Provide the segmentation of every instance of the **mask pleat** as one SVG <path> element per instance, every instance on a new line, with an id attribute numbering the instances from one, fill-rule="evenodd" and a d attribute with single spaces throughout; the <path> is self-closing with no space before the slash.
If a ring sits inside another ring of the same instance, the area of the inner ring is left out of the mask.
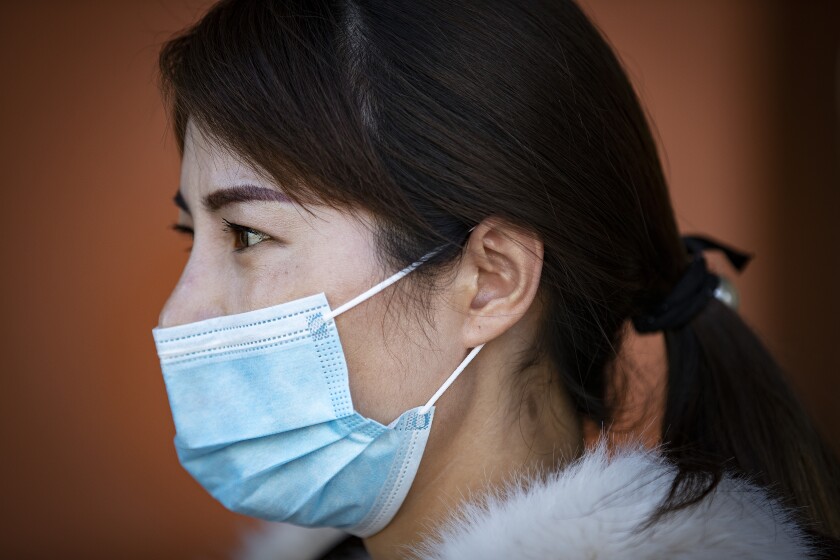
<path id="1" fill-rule="evenodd" d="M 213 363 L 211 368 L 203 361 L 175 366 L 164 366 L 164 374 L 179 440 L 188 447 L 195 448 L 220 445 L 296 429 L 333 420 L 337 417 L 334 400 L 327 382 L 322 376 L 313 375 L 309 365 L 319 361 L 313 345 L 298 345 L 294 353 L 252 352 L 241 358 Z M 289 395 L 307 394 L 305 406 L 289 406 Z"/>
<path id="2" fill-rule="evenodd" d="M 226 481 L 255 478 L 270 470 L 309 455 L 352 434 L 353 426 L 359 422 L 352 419 L 346 419 L 327 422 L 301 429 L 236 442 L 222 446 L 195 449 L 178 446 L 176 437 L 176 448 L 181 462 L 189 472 L 201 475 L 202 482 L 212 491 L 223 486 Z"/>
<path id="3" fill-rule="evenodd" d="M 323 494 L 324 486 L 364 452 L 377 440 L 376 432 L 367 434 L 357 428 L 344 437 L 314 449 L 294 459 L 271 465 L 272 461 L 268 459 L 263 470 L 258 471 L 248 466 L 249 474 L 238 477 L 236 484 L 222 486 L 211 493 L 227 507 L 248 515 L 270 511 L 275 512 L 270 520 L 295 522 L 299 517 L 300 508 L 318 494 Z M 354 492 L 345 492 L 331 497 L 339 503 L 344 502 L 368 509 L 372 499 L 366 504 L 358 503 L 358 496 L 367 494 Z M 377 474 L 372 471 L 359 473 L 358 484 L 378 486 Z M 305 518 L 315 521 L 319 517 L 335 515 L 331 504 L 327 509 L 320 510 Z M 277 457 L 277 451 L 267 448 L 263 450 L 267 457 Z M 283 477 L 273 476 L 275 471 L 282 468 Z M 291 486 L 289 480 L 296 481 Z"/>
<path id="4" fill-rule="evenodd" d="M 346 529 L 353 526 L 368 513 L 383 488 L 383 483 L 388 478 L 404 436 L 389 430 L 370 443 L 364 451 L 347 462 L 342 469 L 336 470 L 330 478 L 324 480 L 320 486 L 307 494 L 301 494 L 295 506 L 297 516 L 308 519 L 322 512 L 330 512 L 331 526 Z M 364 493 L 359 492 L 356 499 L 349 499 L 346 493 L 340 490 L 346 488 L 355 488 L 364 489 Z M 364 495 L 364 500 L 357 499 Z"/>
<path id="5" fill-rule="evenodd" d="M 369 528 L 368 521 L 384 508 L 399 507 L 400 497 L 395 504 L 391 497 L 401 483 L 412 480 L 416 466 L 403 471 L 403 467 L 409 454 L 422 454 L 431 422 L 431 414 L 419 416 L 417 408 L 404 413 L 395 423 L 393 428 L 386 428 L 372 420 L 368 429 L 382 432 L 366 446 L 363 451 L 328 478 L 322 478 L 318 487 L 313 485 L 310 493 L 301 493 L 295 505 L 295 519 L 310 519 L 322 517 L 329 511 L 329 525 L 347 530 L 354 534 L 357 528 Z M 353 489 L 354 498 L 348 495 L 348 489 Z M 378 502 L 383 507 L 372 510 Z M 422 434 L 419 438 L 414 438 L 414 434 Z M 363 429 L 357 429 L 356 433 L 363 432 Z"/>

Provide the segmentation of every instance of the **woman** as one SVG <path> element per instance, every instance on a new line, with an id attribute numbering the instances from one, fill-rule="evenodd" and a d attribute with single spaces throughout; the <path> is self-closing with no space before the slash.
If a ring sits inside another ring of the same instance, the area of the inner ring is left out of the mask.
<path id="1" fill-rule="evenodd" d="M 373 558 L 599 558 L 816 557 L 840 532 L 836 463 L 784 383 L 780 369 L 739 316 L 718 299 L 720 278 L 707 269 L 702 250 L 722 247 L 701 238 L 680 238 L 654 143 L 636 97 L 610 47 L 572 1 L 482 3 L 476 6 L 445 2 L 275 2 L 235 0 L 218 3 L 194 27 L 166 44 L 161 54 L 162 81 L 182 157 L 178 229 L 195 236 L 189 261 L 154 333 L 176 426 L 176 446 L 181 463 L 211 494 L 235 512 L 303 527 L 330 527 L 353 535 L 329 555 L 369 554 Z M 277 557 L 300 557 L 306 547 L 318 558 L 335 540 L 334 532 L 283 527 Z M 659 410 L 655 393 L 640 413 L 627 404 L 639 401 L 641 377 L 655 380 L 658 360 L 667 375 Z M 608 447 L 607 438 L 585 443 L 611 427 L 631 427 L 631 437 L 655 444 Z M 649 365 L 638 360 L 642 347 L 660 353 Z M 735 265 L 744 266 L 745 256 L 726 250 Z"/>

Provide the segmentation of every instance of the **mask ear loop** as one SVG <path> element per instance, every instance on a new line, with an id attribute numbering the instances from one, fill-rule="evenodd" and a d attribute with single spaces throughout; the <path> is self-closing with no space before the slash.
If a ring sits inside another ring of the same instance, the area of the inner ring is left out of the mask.
<path id="1" fill-rule="evenodd" d="M 440 248 L 429 253 L 410 265 L 333 310 L 323 314 L 323 320 L 328 321 L 349 310 L 384 290 L 404 277 L 426 262 L 433 256 L 438 253 Z M 457 378 L 485 345 L 482 344 L 473 348 L 466 357 L 429 400 L 418 412 L 425 415 L 435 403 Z M 467 232 L 472 232 L 476 226 L 472 226 Z"/>
<path id="2" fill-rule="evenodd" d="M 443 248 L 439 248 L 427 254 L 420 259 L 390 277 L 379 283 L 335 309 L 323 314 L 324 321 L 328 321 L 358 305 L 377 294 L 398 281 L 410 273 L 423 264 L 440 251 Z M 472 226 L 468 231 L 468 233 L 472 232 L 476 226 Z"/>
<path id="3" fill-rule="evenodd" d="M 324 321 L 332 319 L 365 301 L 392 285 L 413 271 L 433 256 L 438 251 L 433 251 L 390 277 L 379 283 L 347 302 L 335 309 L 323 314 Z"/>
<path id="4" fill-rule="evenodd" d="M 465 369 L 483 347 L 486 343 L 482 343 L 472 349 L 466 357 L 451 375 L 447 379 L 430 399 L 418 412 L 420 414 L 426 414 L 435 403 Z"/>

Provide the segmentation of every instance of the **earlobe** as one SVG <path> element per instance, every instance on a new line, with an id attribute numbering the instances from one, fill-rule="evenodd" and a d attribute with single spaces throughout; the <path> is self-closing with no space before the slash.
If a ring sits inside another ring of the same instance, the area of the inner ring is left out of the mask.
<path id="1" fill-rule="evenodd" d="M 492 217 L 484 220 L 475 228 L 470 237 L 461 271 L 466 279 L 467 318 L 464 324 L 464 335 L 465 343 L 469 348 L 487 342 L 501 335 L 518 322 L 532 306 L 536 297 L 540 281 L 543 253 L 543 243 L 536 235 L 499 218 Z"/>

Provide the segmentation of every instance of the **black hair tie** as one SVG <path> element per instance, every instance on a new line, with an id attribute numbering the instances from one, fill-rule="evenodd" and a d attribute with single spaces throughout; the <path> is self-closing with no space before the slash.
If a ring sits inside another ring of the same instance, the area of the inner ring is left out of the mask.
<path id="1" fill-rule="evenodd" d="M 692 261 L 680 279 L 665 299 L 647 313 L 631 318 L 637 332 L 642 333 L 678 328 L 686 324 L 698 313 L 702 310 L 715 293 L 721 281 L 720 277 L 708 270 L 702 251 L 706 249 L 721 250 L 733 266 L 740 272 L 746 267 L 752 256 L 709 238 L 700 236 L 683 236 L 682 240 L 689 254 L 693 255 Z"/>

